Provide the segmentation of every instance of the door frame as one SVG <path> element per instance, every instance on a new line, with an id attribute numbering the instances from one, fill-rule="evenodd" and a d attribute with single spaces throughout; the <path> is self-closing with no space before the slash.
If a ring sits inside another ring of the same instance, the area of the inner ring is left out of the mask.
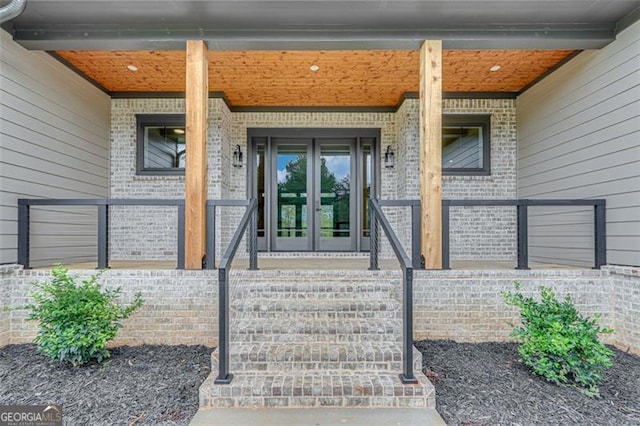
<path id="1" fill-rule="evenodd" d="M 305 139 L 346 138 L 352 138 L 356 140 L 356 146 L 352 150 L 355 154 L 352 160 L 356 162 L 355 169 L 356 174 L 354 182 L 356 203 L 350 208 L 357 209 L 353 214 L 355 218 L 354 227 L 356 235 L 355 251 L 368 251 L 368 244 L 362 234 L 362 212 L 365 208 L 361 195 L 362 186 L 361 177 L 363 172 L 362 167 L 363 162 L 362 139 L 374 139 L 372 146 L 372 158 L 373 166 L 371 195 L 376 198 L 380 198 L 381 178 L 381 128 L 247 128 L 247 198 L 255 197 L 257 193 L 257 146 L 260 142 L 265 144 L 265 177 L 269 177 L 274 173 L 272 164 L 275 153 L 272 146 L 272 138 L 301 138 Z M 272 190 L 266 188 L 273 182 L 265 183 L 265 197 L 264 206 L 265 212 L 265 236 L 261 241 L 259 237 L 259 249 L 265 251 L 273 251 L 275 234 L 272 230 L 273 212 Z M 315 240 L 315 224 L 311 230 L 311 247 L 307 250 L 314 251 L 313 245 L 318 243 Z M 307 160 L 316 163 L 315 143 L 311 142 L 312 157 Z M 315 171 L 315 163 L 311 169 Z M 315 223 L 315 214 L 312 219 Z"/>

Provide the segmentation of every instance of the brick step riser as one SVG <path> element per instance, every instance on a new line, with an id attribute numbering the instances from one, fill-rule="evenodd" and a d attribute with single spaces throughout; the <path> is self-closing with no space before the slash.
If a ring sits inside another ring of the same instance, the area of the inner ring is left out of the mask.
<path id="1" fill-rule="evenodd" d="M 211 397 L 226 396 L 234 396 L 234 392 L 238 396 L 268 397 L 272 396 L 315 397 L 328 397 L 332 396 L 343 397 L 347 396 L 364 398 L 379 397 L 425 397 L 425 389 L 420 386 L 412 386 L 408 388 L 399 387 L 387 388 L 380 386 L 372 386 L 368 384 L 345 386 L 332 386 L 329 380 L 326 386 L 310 383 L 305 383 L 302 377 L 293 383 L 266 386 L 256 385 L 248 385 L 244 386 L 234 385 L 218 388 L 219 392 L 212 392 Z"/>
<path id="2" fill-rule="evenodd" d="M 302 377 L 267 376 L 263 377 L 249 373 L 246 380 L 226 385 L 216 386 L 212 384 L 215 376 L 210 375 L 200 389 L 199 399 L 201 407 L 249 407 L 253 408 L 268 407 L 410 407 L 414 408 L 435 407 L 435 395 L 432 385 L 422 376 L 418 385 L 401 385 L 394 372 L 380 378 L 375 372 L 363 371 L 361 376 L 342 376 L 336 372 L 331 372 L 325 375 L 315 385 L 312 377 L 309 381 L 305 372 Z"/>
<path id="3" fill-rule="evenodd" d="M 235 397 L 201 397 L 200 404 L 201 407 L 221 408 L 283 408 L 287 407 L 296 408 L 328 407 L 343 408 L 370 407 L 383 407 L 387 408 L 391 407 L 406 408 L 435 408 L 435 399 L 428 397 L 392 397 L 384 396 L 364 397 L 360 396 L 346 397 L 337 397 L 333 396 L 319 397 L 308 396 L 286 397 L 273 396 L 257 397 L 247 397 L 237 396 Z"/>
<path id="4" fill-rule="evenodd" d="M 308 280 L 288 279 L 262 279 L 238 282 L 238 284 L 242 289 L 247 288 L 264 288 L 275 289 L 287 287 L 294 290 L 301 289 L 326 288 L 332 288 L 338 290 L 342 288 L 356 288 L 364 290 L 371 288 L 394 288 L 400 285 L 400 279 L 383 280 L 379 279 L 361 278 L 357 278 L 340 280 L 336 279 Z"/>
<path id="5" fill-rule="evenodd" d="M 278 282 L 258 282 L 254 284 L 237 284 L 236 289 L 241 292 L 245 291 L 284 292 L 282 291 L 297 292 L 336 292 L 363 293 L 373 291 L 383 291 L 392 292 L 401 287 L 401 283 L 383 282 L 378 281 L 370 282 L 356 280 L 353 282 L 311 282 L 307 283 L 301 282 L 290 282 L 286 283 Z"/>
<path id="6" fill-rule="evenodd" d="M 392 360 L 383 361 L 379 360 L 379 356 L 377 361 L 372 359 L 364 360 L 360 359 L 356 360 L 317 359 L 311 360 L 298 357 L 291 357 L 281 358 L 277 360 L 272 358 L 258 361 L 249 357 L 246 353 L 245 355 L 234 355 L 230 356 L 230 365 L 231 371 L 251 371 L 255 372 L 266 371 L 280 371 L 284 372 L 317 370 L 318 371 L 354 370 L 363 371 L 376 371 L 376 370 L 401 372 L 403 369 L 402 361 L 400 356 L 394 356 Z M 422 367 L 422 361 L 421 357 L 414 357 L 413 363 L 415 372 L 421 371 Z"/>
<path id="7" fill-rule="evenodd" d="M 386 351 L 361 353 L 349 355 L 333 353 L 312 354 L 306 353 L 272 353 L 265 357 L 252 353 L 240 353 L 234 352 L 231 346 L 230 365 L 231 371 L 283 371 L 283 372 L 316 370 L 321 371 L 349 370 L 368 371 L 374 371 L 378 370 L 399 372 L 403 370 L 402 354 L 398 352 L 391 354 Z M 419 352 L 414 351 L 413 363 L 415 372 L 422 371 L 422 358 Z M 213 353 L 212 358 L 212 365 L 217 367 L 217 353 Z"/>
<path id="8" fill-rule="evenodd" d="M 308 362 L 241 362 L 233 361 L 233 356 L 230 365 L 231 371 L 240 372 L 272 372 L 311 371 L 350 371 L 354 372 L 361 371 L 383 371 L 400 373 L 403 367 L 401 361 L 387 362 L 332 362 L 328 361 Z"/>
<path id="9" fill-rule="evenodd" d="M 402 279 L 402 274 L 400 270 L 392 274 L 372 274 L 364 271 L 360 271 L 349 274 L 322 274 L 321 271 L 313 271 L 313 273 L 304 275 L 292 273 L 270 274 L 266 271 L 262 271 L 259 275 L 249 274 L 246 269 L 242 277 L 237 277 L 232 273 L 232 279 L 247 285 L 257 285 L 261 283 L 274 283 L 278 284 L 283 283 L 307 283 L 311 284 L 315 283 L 319 284 L 332 283 L 369 283 L 373 284 L 378 283 L 395 283 Z"/>
<path id="10" fill-rule="evenodd" d="M 401 278 L 378 278 L 366 276 L 355 276 L 347 278 L 341 278 L 322 277 L 322 279 L 313 279 L 305 278 L 301 279 L 293 277 L 270 277 L 239 281 L 238 283 L 243 287 L 252 287 L 293 286 L 314 286 L 312 287 L 327 286 L 335 287 L 342 286 L 356 286 L 360 287 L 377 286 L 396 286 L 400 282 Z"/>
<path id="11" fill-rule="evenodd" d="M 329 335 L 307 334 L 261 334 L 233 335 L 229 338 L 232 343 L 316 343 L 321 344 L 371 342 L 391 342 L 402 343 L 402 336 L 394 333 L 388 333 L 386 334 L 339 334 Z"/>
<path id="12" fill-rule="evenodd" d="M 399 303 L 388 300 L 384 301 L 372 299 L 372 300 L 363 301 L 359 300 L 355 301 L 340 301 L 292 300 L 288 303 L 284 303 L 280 301 L 270 303 L 266 302 L 246 301 L 248 300 L 231 303 L 231 307 L 236 313 L 247 312 L 361 312 L 359 311 L 374 312 L 399 311 Z"/>
<path id="13" fill-rule="evenodd" d="M 298 321 L 281 321 L 275 324 L 267 324 L 263 321 L 249 320 L 237 320 L 231 323 L 230 327 L 232 335 L 279 334 L 314 334 L 329 335 L 352 334 L 394 334 L 402 331 L 402 321 L 390 319 L 382 320 L 366 319 L 368 320 L 340 321 L 335 320 L 327 321 L 315 321 L 311 320 L 307 321 L 302 320 Z"/>
<path id="14" fill-rule="evenodd" d="M 401 360 L 391 361 L 302 361 L 298 360 L 274 361 L 238 361 L 239 357 L 231 356 L 230 363 L 230 367 L 231 371 L 241 372 L 258 372 L 267 371 L 271 372 L 312 371 L 336 371 L 340 370 L 359 371 L 387 371 L 400 373 L 403 369 L 403 365 Z M 422 367 L 420 358 L 416 358 L 413 363 L 415 372 L 420 371 Z"/>
<path id="15" fill-rule="evenodd" d="M 401 315 L 398 311 L 349 311 L 343 312 L 321 311 L 303 311 L 305 312 L 295 311 L 288 312 L 286 311 L 254 311 L 235 314 L 235 319 L 240 320 L 252 319 L 259 320 L 320 320 L 343 320 L 366 319 L 400 319 Z"/>
<path id="16" fill-rule="evenodd" d="M 341 292 L 337 293 L 327 292 L 288 292 L 284 291 L 280 292 L 256 292 L 244 291 L 234 297 L 233 304 L 237 304 L 238 301 L 259 299 L 262 300 L 298 300 L 305 301 L 303 300 L 341 301 L 368 300 L 372 299 L 376 300 L 394 300 L 394 296 L 393 292 L 385 291 L 355 292 Z"/>
<path id="17" fill-rule="evenodd" d="M 375 319 L 371 319 L 348 321 L 339 321 L 335 320 L 327 321 L 302 320 L 296 321 L 281 321 L 277 324 L 267 324 L 263 321 L 247 319 L 239 321 L 231 322 L 230 329 L 232 337 L 237 337 L 243 339 L 247 336 L 260 335 L 301 335 L 305 336 L 312 335 L 317 335 L 329 337 L 339 335 L 395 335 L 402 332 L 402 325 L 401 321 L 394 319 L 388 319 L 381 321 Z"/>

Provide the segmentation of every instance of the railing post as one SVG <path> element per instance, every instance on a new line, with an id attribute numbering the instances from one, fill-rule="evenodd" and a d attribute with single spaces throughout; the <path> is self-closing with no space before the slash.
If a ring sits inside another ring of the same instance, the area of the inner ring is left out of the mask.
<path id="1" fill-rule="evenodd" d="M 378 237 L 377 214 L 373 206 L 374 202 L 373 200 L 369 200 L 370 206 L 370 265 L 369 270 L 378 270 L 378 254 L 379 256 Z"/>
<path id="2" fill-rule="evenodd" d="M 185 205 L 182 203 L 178 205 L 177 226 L 177 269 L 185 269 Z"/>
<path id="3" fill-rule="evenodd" d="M 519 200 L 517 206 L 517 269 L 524 270 L 530 269 L 528 263 L 528 207 L 527 200 Z"/>
<path id="4" fill-rule="evenodd" d="M 98 269 L 104 269 L 109 268 L 109 256 L 108 252 L 109 248 L 108 244 L 109 242 L 109 211 L 108 200 L 100 200 L 98 207 Z"/>
<path id="5" fill-rule="evenodd" d="M 18 202 L 18 264 L 22 265 L 24 269 L 30 269 L 30 207 L 27 200 L 23 199 L 19 199 Z"/>
<path id="6" fill-rule="evenodd" d="M 450 269 L 450 206 L 448 200 L 442 200 L 442 269 L 446 270 Z"/>
<path id="7" fill-rule="evenodd" d="M 207 231 L 206 242 L 207 246 L 206 255 L 206 269 L 212 270 L 216 268 L 215 264 L 216 258 L 216 234 L 215 230 L 216 226 L 216 208 L 215 204 L 208 202 L 206 206 L 207 222 Z"/>
<path id="8" fill-rule="evenodd" d="M 599 269 L 607 263 L 606 256 L 606 200 L 596 202 L 594 206 L 594 268 Z"/>
<path id="9" fill-rule="evenodd" d="M 412 235 L 411 239 L 412 249 L 412 264 L 414 269 L 422 269 L 421 262 L 421 216 L 420 218 L 421 210 L 421 204 L 416 204 L 411 206 L 411 213 Z"/>
<path id="10" fill-rule="evenodd" d="M 227 267 L 219 268 L 219 333 L 218 356 L 218 376 L 214 381 L 215 384 L 230 384 L 234 375 L 229 373 L 229 334 L 228 311 L 229 296 L 228 293 L 228 280 L 229 276 Z"/>
<path id="11" fill-rule="evenodd" d="M 403 268 L 403 279 L 404 283 L 403 296 L 403 366 L 403 372 L 400 376 L 400 379 L 403 384 L 414 384 L 418 383 L 413 371 L 413 268 Z"/>
<path id="12" fill-rule="evenodd" d="M 253 203 L 253 199 L 249 207 L 253 209 L 250 227 L 249 244 L 249 270 L 258 270 L 257 257 L 257 222 L 258 218 L 257 203 Z"/>

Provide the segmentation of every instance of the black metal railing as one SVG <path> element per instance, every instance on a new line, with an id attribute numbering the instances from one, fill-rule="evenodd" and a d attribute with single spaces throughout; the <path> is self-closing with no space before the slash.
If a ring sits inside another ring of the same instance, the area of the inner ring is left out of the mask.
<path id="1" fill-rule="evenodd" d="M 606 264 L 606 200 L 602 199 L 524 199 L 502 200 L 446 200 L 442 201 L 442 269 L 450 269 L 450 207 L 516 207 L 517 211 L 517 269 L 529 269 L 528 242 L 528 207 L 549 206 L 567 206 L 571 207 L 580 206 L 593 206 L 594 210 L 594 268 L 599 269 Z"/>
<path id="2" fill-rule="evenodd" d="M 232 200 L 207 200 L 207 253 L 205 269 L 216 269 L 215 263 L 216 259 L 216 233 L 217 207 L 247 207 L 251 204 L 251 199 L 247 200 Z M 249 244 L 250 252 L 249 260 L 250 264 L 249 269 L 257 269 L 257 220 L 251 221 L 251 228 L 249 234 L 251 239 Z M 253 246 L 253 251 L 250 250 Z"/>
<path id="3" fill-rule="evenodd" d="M 30 226 L 31 206 L 97 206 L 97 269 L 104 269 L 109 267 L 109 206 L 176 206 L 178 211 L 177 220 L 177 269 L 184 269 L 185 259 L 184 255 L 185 211 L 184 200 L 180 199 L 18 199 L 18 262 L 26 269 L 30 268 Z"/>
<path id="4" fill-rule="evenodd" d="M 221 260 L 219 267 L 219 342 L 218 375 L 214 381 L 217 384 L 228 384 L 233 380 L 233 375 L 229 371 L 229 276 L 229 271 L 234 257 L 244 234 L 251 224 L 251 229 L 249 237 L 249 255 L 250 253 L 249 269 L 257 269 L 257 199 L 250 199 L 244 214 Z M 215 220 L 211 225 L 215 229 Z M 216 208 L 213 204 L 209 210 Z M 207 232 L 212 232 L 209 228 Z"/>
<path id="5" fill-rule="evenodd" d="M 421 249 L 420 245 L 421 241 L 421 202 L 417 198 L 412 200 L 376 200 L 380 207 L 410 207 L 411 211 L 411 257 L 414 270 L 422 268 Z M 377 265 L 378 253 L 375 253 L 375 256 L 370 256 L 373 261 L 375 258 L 376 265 L 369 265 L 373 269 L 377 269 Z M 375 246 L 375 250 L 378 250 L 379 246 Z"/>
<path id="6" fill-rule="evenodd" d="M 370 226 L 370 269 L 377 270 L 378 266 L 379 245 L 378 230 L 378 224 L 382 228 L 388 239 L 394 252 L 400 263 L 403 273 L 403 300 L 402 304 L 403 316 L 403 371 L 400 375 L 400 380 L 405 384 L 413 384 L 417 383 L 413 368 L 413 266 L 411 260 L 402 246 L 398 238 L 381 208 L 381 202 L 370 198 L 369 202 L 371 215 Z M 396 204 L 385 204 L 388 205 L 398 205 Z"/>

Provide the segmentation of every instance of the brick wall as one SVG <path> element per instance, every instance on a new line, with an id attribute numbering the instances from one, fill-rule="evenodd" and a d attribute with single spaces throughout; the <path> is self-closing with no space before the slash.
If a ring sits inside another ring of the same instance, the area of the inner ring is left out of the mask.
<path id="1" fill-rule="evenodd" d="M 416 338 L 445 339 L 473 342 L 508 340 L 512 328 L 509 323 L 517 322 L 519 316 L 516 308 L 505 305 L 500 292 L 514 290 L 514 281 L 520 282 L 522 293 L 526 295 L 538 295 L 540 286 L 550 287 L 562 298 L 568 293 L 580 311 L 590 316 L 599 313 L 603 314 L 601 324 L 607 326 L 615 326 L 615 315 L 609 299 L 614 292 L 611 276 L 605 271 L 579 270 L 572 271 L 566 270 L 524 271 L 506 270 L 469 270 L 467 271 L 440 271 L 434 274 L 429 271 L 417 271 L 414 283 L 414 333 Z"/>
<path id="2" fill-rule="evenodd" d="M 125 303 L 132 301 L 138 291 L 145 301 L 143 306 L 124 322 L 125 326 L 118 333 L 113 345 L 166 344 L 201 344 L 215 347 L 217 343 L 218 318 L 217 281 L 218 271 L 136 270 L 108 270 L 102 276 L 100 280 L 104 287 L 110 289 L 119 288 L 123 291 L 121 301 Z M 7 301 L 7 293 L 1 293 L 0 305 L 20 306 L 29 303 L 30 282 L 48 280 L 51 276 L 49 270 L 19 270 L 15 273 L 2 276 L 0 286 L 12 289 L 10 296 Z M 31 342 L 37 331 L 36 323 L 26 320 L 27 311 L 12 311 L 11 316 L 11 328 L 4 327 L 0 330 L 9 330 L 9 338 L 0 344 Z M 95 270 L 71 271 L 81 279 L 95 274 Z"/>
<path id="3" fill-rule="evenodd" d="M 136 114 L 184 113 L 184 99 L 113 99 L 111 121 L 111 169 L 110 198 L 155 198 L 180 199 L 184 198 L 184 176 L 136 176 Z M 175 208 L 141 207 L 114 207 L 110 213 L 110 255 L 113 260 L 172 260 L 177 258 L 177 213 Z M 208 198 L 217 199 L 229 196 L 230 176 L 231 141 L 229 132 L 232 115 L 220 99 L 210 99 L 209 104 L 210 115 L 207 146 L 209 161 Z"/>
<path id="4" fill-rule="evenodd" d="M 613 326 L 616 332 L 613 338 L 615 344 L 623 349 L 629 349 L 636 353 L 640 353 L 640 268 L 634 267 L 612 266 L 603 267 L 611 274 L 615 291 L 610 301 L 613 310 L 615 314 L 615 322 Z"/>
<path id="5" fill-rule="evenodd" d="M 17 267 L 12 265 L 2 265 L 0 268 L 0 347 L 11 342 L 11 315 L 13 314 L 6 309 L 11 305 L 12 284 L 13 284 L 12 278 L 14 271 Z"/>
<path id="6" fill-rule="evenodd" d="M 383 153 L 390 144 L 397 156 L 396 167 L 389 169 L 380 164 L 382 199 L 419 198 L 419 120 L 417 100 L 406 100 L 396 113 L 355 113 L 270 112 L 232 113 L 221 99 L 211 99 L 208 137 L 209 167 L 209 198 L 226 198 L 239 199 L 247 197 L 247 167 L 235 168 L 231 165 L 232 151 L 238 144 L 247 156 L 247 129 L 255 127 L 381 128 L 380 148 Z M 113 99 L 112 106 L 111 172 L 111 198 L 182 198 L 184 194 L 184 178 L 177 176 L 136 176 L 136 113 L 179 113 L 184 111 L 184 101 L 180 99 Z M 492 115 L 491 126 L 491 176 L 446 176 L 443 180 L 443 197 L 448 198 L 516 198 L 515 158 L 516 153 L 515 104 L 513 100 L 478 99 L 470 100 L 451 99 L 444 102 L 444 113 L 484 113 Z M 172 208 L 117 207 L 113 209 L 111 216 L 111 257 L 115 260 L 132 260 L 176 259 L 176 211 Z M 515 228 L 515 210 L 507 208 L 455 208 L 451 215 L 451 259 L 487 259 L 514 260 L 516 251 Z M 242 208 L 224 208 L 218 222 L 218 251 L 227 244 L 241 216 Z M 409 209 L 387 208 L 386 212 L 406 248 L 410 248 Z M 389 246 L 384 244 L 382 255 L 393 256 Z"/>
<path id="7" fill-rule="evenodd" d="M 604 341 L 635 353 L 640 353 L 640 269 L 610 266 L 599 270 L 549 270 L 527 271 L 507 270 L 417 271 L 414 280 L 414 339 L 448 339 L 473 342 L 508 340 L 512 322 L 518 319 L 517 309 L 504 305 L 500 292 L 514 289 L 514 281 L 521 282 L 523 294 L 538 294 L 540 285 L 551 287 L 560 297 L 569 294 L 580 311 L 587 315 L 602 314 L 600 325 L 614 328 L 616 333 L 605 337 Z M 217 345 L 217 283 L 218 271 L 158 271 L 108 270 L 100 279 L 106 288 L 122 287 L 124 301 L 130 301 L 139 290 L 145 300 L 144 306 L 126 321 L 114 344 L 203 344 L 213 346 Z M 0 276 L 0 307 L 21 305 L 28 302 L 29 282 L 50 278 L 50 272 L 41 270 L 15 271 L 13 267 L 4 267 Z M 0 345 L 31 341 L 36 332 L 36 325 L 25 320 L 26 311 L 0 312 Z M 230 279 L 231 298 L 242 283 L 243 271 L 234 271 Z M 96 271 L 75 271 L 78 275 L 87 277 Z"/>
<path id="8" fill-rule="evenodd" d="M 491 176 L 443 176 L 443 198 L 454 199 L 517 199 L 516 184 L 516 109 L 515 100 L 505 99 L 444 99 L 442 111 L 446 114 L 491 114 Z M 516 219 L 515 208 L 475 208 L 452 208 L 450 216 L 450 251 L 451 259 L 473 259 L 516 260 Z M 419 160 L 419 100 L 407 99 L 396 113 L 396 140 L 397 144 L 394 148 L 398 156 L 397 167 L 397 198 L 420 199 Z M 397 223 L 401 228 L 399 233 L 408 242 L 409 228 L 408 211 L 401 213 Z"/>
<path id="9" fill-rule="evenodd" d="M 491 176 L 444 176 L 443 181 L 443 198 L 482 199 L 517 199 L 516 157 L 517 153 L 516 116 L 516 101 L 507 99 L 449 99 L 444 102 L 444 113 L 461 114 L 491 114 Z M 516 224 L 516 208 L 502 207 L 471 207 L 451 208 L 450 219 L 451 238 L 450 243 L 450 259 L 476 259 L 515 260 L 517 255 Z"/>

